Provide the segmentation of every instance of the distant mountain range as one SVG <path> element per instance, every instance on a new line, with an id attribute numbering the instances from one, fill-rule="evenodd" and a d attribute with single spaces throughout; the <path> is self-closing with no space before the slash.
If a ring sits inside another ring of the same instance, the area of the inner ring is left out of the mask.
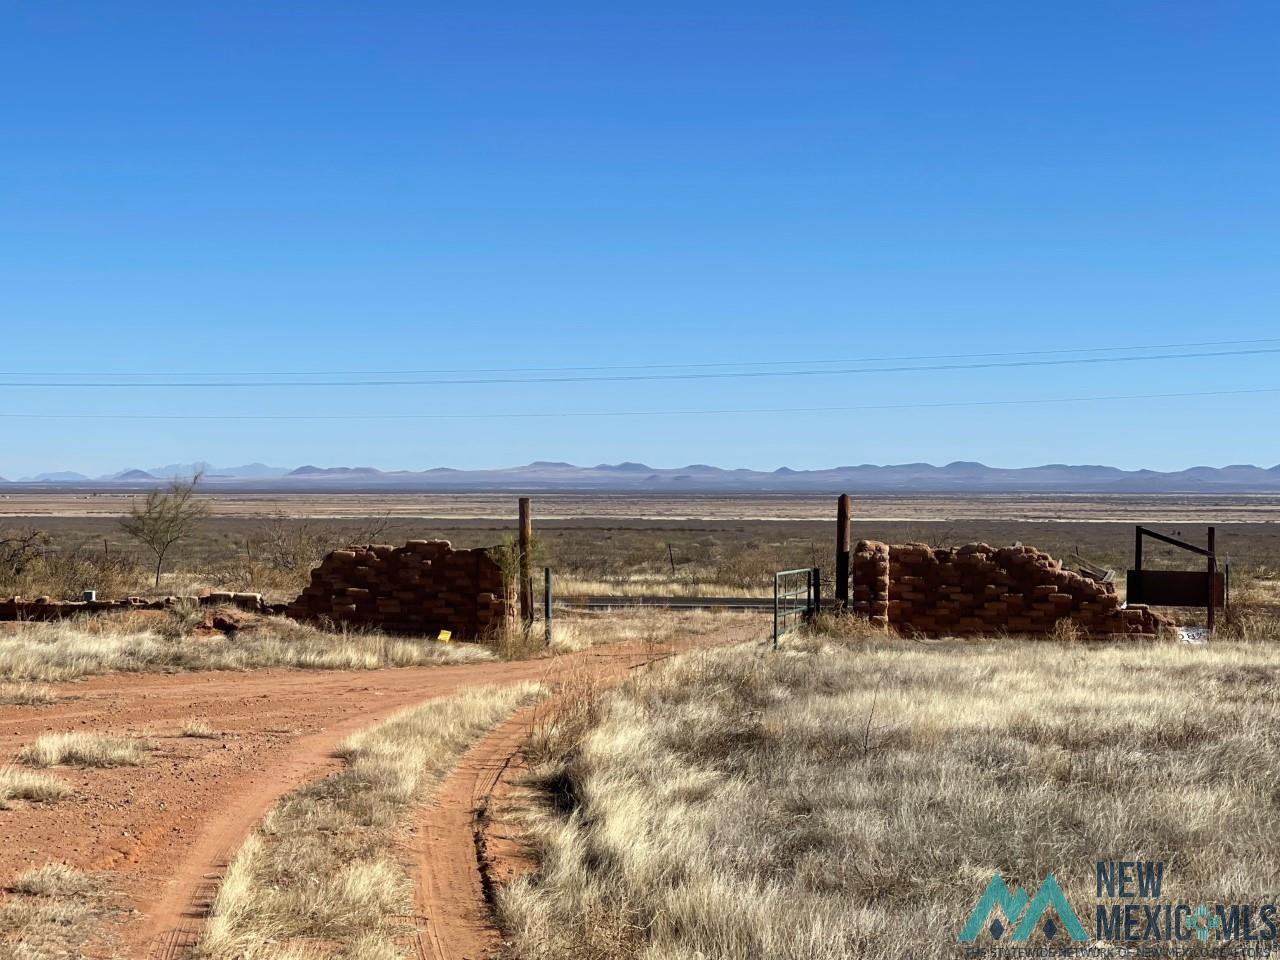
<path id="1" fill-rule="evenodd" d="M 527 491 L 719 493 L 915 492 L 962 493 L 994 492 L 1191 493 L 1280 493 L 1280 466 L 1234 465 L 1220 468 L 1201 466 L 1173 472 L 1145 470 L 1128 471 L 1106 466 L 1054 464 L 1021 468 L 1000 468 L 963 460 L 936 467 L 926 463 L 845 466 L 818 470 L 794 470 L 783 466 L 771 472 L 693 464 L 677 468 L 659 468 L 632 462 L 584 467 L 562 462 L 538 461 L 524 466 L 489 470 L 459 470 L 441 467 L 423 471 L 385 471 L 370 467 L 272 467 L 259 463 L 223 468 L 201 463 L 168 465 L 145 470 L 131 469 L 95 478 L 72 472 L 43 473 L 11 482 L 0 480 L 5 489 L 26 487 L 82 489 L 143 488 L 202 468 L 206 487 L 225 491 L 368 492 L 457 491 Z"/>
<path id="2" fill-rule="evenodd" d="M 209 479 L 239 480 L 283 477 L 291 472 L 289 468 L 278 468 L 259 463 L 254 463 L 235 467 L 217 468 L 205 462 L 196 462 L 187 464 L 169 464 L 164 466 L 145 469 L 130 468 L 111 474 L 94 477 L 71 471 L 48 472 L 20 478 L 15 483 L 58 484 L 64 483 L 79 484 L 165 480 L 176 477 L 187 478 L 200 471 Z"/>

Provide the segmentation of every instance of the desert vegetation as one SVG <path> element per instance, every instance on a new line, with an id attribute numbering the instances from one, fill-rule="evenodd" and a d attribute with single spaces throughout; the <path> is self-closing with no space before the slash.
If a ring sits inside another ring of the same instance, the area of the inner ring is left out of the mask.
<path id="1" fill-rule="evenodd" d="M 541 621 L 527 631 L 515 622 L 485 638 L 485 643 L 439 642 L 427 638 L 390 635 L 369 629 L 328 630 L 282 617 L 258 617 L 227 611 L 225 616 L 243 621 L 243 628 L 227 633 L 206 626 L 219 612 L 175 610 L 144 615 L 125 612 L 22 625 L 0 634 L 0 704 L 35 705 L 53 702 L 58 695 L 48 684 L 116 672 L 171 672 L 284 668 L 327 670 L 353 670 L 475 663 L 497 659 L 518 660 L 576 651 L 602 643 L 655 642 L 670 638 L 678 629 L 690 636 L 709 635 L 728 624 L 741 623 L 741 614 L 709 611 L 676 613 L 658 608 L 598 612 L 584 611 L 556 616 L 550 649 Z"/>
<path id="2" fill-rule="evenodd" d="M 412 709 L 346 741 L 337 752 L 346 762 L 344 771 L 298 791 L 281 801 L 235 858 L 223 879 L 197 955 L 210 960 L 222 960 L 261 955 L 268 946 L 278 957 L 297 947 L 313 958 L 338 957 L 371 960 L 401 957 L 412 907 L 412 886 L 398 852 L 410 813 L 470 743 L 517 708 L 543 694 L 538 684 L 524 683 L 501 687 L 483 686 Z"/>
<path id="3" fill-rule="evenodd" d="M 117 909 L 102 878 L 79 872 L 62 864 L 52 863 L 26 871 L 12 881 L 0 899 L 0 955 L 18 960 L 73 960 L 84 955 L 81 950 L 90 930 Z"/>
<path id="4" fill-rule="evenodd" d="M 32 767 L 49 767 L 63 765 L 95 767 L 137 766 L 143 763 L 152 745 L 141 739 L 81 732 L 45 734 L 22 749 L 18 755 L 21 762 Z"/>
<path id="5" fill-rule="evenodd" d="M 841 636 L 794 636 L 776 653 L 747 645 L 686 654 L 634 679 L 561 723 L 542 724 L 527 749 L 539 800 L 528 813 L 529 835 L 539 857 L 539 870 L 501 893 L 499 907 L 513 956 L 528 960 L 639 958 L 879 958 L 953 956 L 963 919 L 994 871 L 1033 888 L 1051 870 L 1071 897 L 1090 898 L 1096 859 L 1164 859 L 1175 896 L 1190 902 L 1255 899 L 1277 888 L 1274 783 L 1280 774 L 1280 732 L 1273 713 L 1280 677 L 1270 646 L 1240 641 L 1197 648 L 1173 643 L 1091 645 L 1015 641 L 915 644 L 845 625 Z"/>
<path id="6" fill-rule="evenodd" d="M 159 588 L 165 558 L 176 544 L 190 537 L 208 516 L 208 505 L 196 497 L 196 490 L 201 477 L 198 473 L 188 480 L 172 479 L 167 488 L 153 488 L 144 495 L 141 501 L 132 503 L 129 511 L 120 521 L 121 530 L 151 553 L 155 561 L 155 587 Z"/>
<path id="7" fill-rule="evenodd" d="M 167 502 L 174 492 L 160 491 L 154 503 L 131 504 L 128 515 L 118 521 L 92 520 L 65 522 L 55 517 L 15 526 L 0 527 L 0 596 L 49 596 L 59 599 L 78 599 L 85 589 L 95 589 L 103 598 L 162 593 L 187 595 L 210 589 L 248 590 L 290 600 L 306 584 L 309 573 L 328 552 L 351 544 L 383 542 L 390 529 L 381 517 L 322 522 L 299 518 L 276 517 L 252 523 L 227 523 L 207 518 L 201 501 L 183 501 L 171 509 Z M 166 558 L 172 561 L 168 570 L 163 566 Z"/>
<path id="8" fill-rule="evenodd" d="M 51 802 L 64 798 L 72 792 L 70 787 L 59 779 L 43 774 L 35 773 L 10 766 L 0 768 L 0 809 L 9 809 L 13 800 L 22 800 L 34 802 Z"/>
<path id="9" fill-rule="evenodd" d="M 21 682 L 15 683 L 0 683 L 0 705 L 18 705 L 22 706 L 43 705 L 55 702 L 57 697 L 52 688 L 44 684 L 37 684 Z"/>
<path id="10" fill-rule="evenodd" d="M 766 499 L 733 506 L 746 516 L 782 513 L 781 519 L 648 520 L 594 519 L 538 520 L 536 527 L 538 550 L 534 565 L 551 565 L 562 593 L 759 594 L 769 589 L 774 570 L 818 565 L 830 573 L 833 531 L 831 519 L 793 519 L 794 504 Z M 293 599 L 305 584 L 310 570 L 331 550 L 351 544 L 445 538 L 462 548 L 502 545 L 510 541 L 512 522 L 496 520 L 425 521 L 380 514 L 357 519 L 211 516 L 172 549 L 160 582 L 159 593 L 188 594 L 211 588 L 259 592 L 277 600 Z M 154 556 L 108 517 L 47 516 L 0 524 L 0 595 L 49 596 L 75 599 L 85 589 L 98 589 L 100 596 L 154 595 Z M 1124 523 L 1063 520 L 1051 523 L 1015 519 L 997 504 L 970 505 L 965 511 L 990 510 L 989 519 L 932 522 L 859 518 L 855 502 L 854 537 L 895 543 L 924 542 L 934 546 L 955 546 L 976 540 L 1004 546 L 1018 541 L 1033 544 L 1068 562 L 1078 552 L 1093 562 L 1122 571 L 1132 558 L 1132 527 Z M 1270 524 L 1229 522 L 1233 507 L 1229 503 L 1207 506 L 1181 504 L 1175 515 L 1202 517 L 1220 508 L 1218 550 L 1231 561 L 1233 578 L 1273 577 L 1280 568 L 1280 530 Z M 1147 565 L 1186 564 L 1188 558 L 1149 544 Z M 1195 541 L 1203 535 L 1201 520 L 1162 525 Z M 1088 514 L 1088 504 L 1063 501 L 1058 517 Z M 958 501 L 944 498 L 928 508 L 941 515 L 961 508 Z M 6 561 L 5 541 L 13 541 L 15 562 Z M 1035 506 L 1040 513 L 1054 514 L 1052 501 Z M 347 509 L 377 510 L 380 504 L 352 504 Z M 698 507 L 711 515 L 719 508 L 712 503 Z M 601 507 L 584 502 L 579 509 L 588 513 Z M 307 503 L 297 502 L 294 509 L 307 513 Z"/>
<path id="11" fill-rule="evenodd" d="M 111 672 L 237 670 L 288 667 L 308 669 L 362 669 L 476 662 L 495 657 L 488 649 L 473 644 L 439 643 L 419 638 L 402 638 L 369 631 L 325 631 L 284 618 L 265 618 L 231 636 L 217 631 L 198 633 L 180 623 L 181 613 L 148 619 L 126 615 L 90 617 L 60 622 L 24 624 L 21 629 L 0 636 L 0 678 L 10 681 L 61 681 Z"/>
<path id="12" fill-rule="evenodd" d="M 219 736 L 205 720 L 198 718 L 193 718 L 184 723 L 180 731 L 180 737 L 195 739 L 215 739 Z"/>

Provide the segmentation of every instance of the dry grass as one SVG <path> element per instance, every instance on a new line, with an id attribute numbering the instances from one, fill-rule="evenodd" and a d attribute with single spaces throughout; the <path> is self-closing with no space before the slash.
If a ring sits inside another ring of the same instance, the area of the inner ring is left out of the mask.
<path id="1" fill-rule="evenodd" d="M 76 732 L 43 735 L 20 751 L 19 760 L 25 764 L 36 767 L 48 767 L 60 765 L 70 765 L 84 767 L 109 767 L 141 765 L 152 748 L 146 741 L 138 739 Z"/>
<path id="2" fill-rule="evenodd" d="M 49 864 L 22 874 L 9 885 L 7 895 L 0 902 L 0 956 L 17 960 L 74 960 L 85 956 L 81 948 L 89 941 L 90 932 L 113 907 L 100 879 L 76 871 L 62 864 Z"/>
<path id="3" fill-rule="evenodd" d="M 268 618 L 251 630 L 240 630 L 234 639 L 223 636 L 205 637 L 172 634 L 154 623 L 126 618 L 100 618 L 26 625 L 16 633 L 0 637 L 0 677 L 13 680 L 60 681 L 113 672 L 240 670 L 286 667 L 306 669 L 367 669 L 475 662 L 494 658 L 491 651 L 475 645 L 393 637 L 375 632 L 330 633 L 284 618 Z"/>
<path id="4" fill-rule="evenodd" d="M 22 683 L 0 683 L 0 705 L 46 705 L 56 701 L 57 697 L 52 688 L 42 684 Z"/>
<path id="5" fill-rule="evenodd" d="M 52 777 L 10 767 L 0 767 L 0 809 L 9 809 L 12 800 L 24 800 L 36 802 L 52 802 L 68 796 L 72 791 L 70 787 L 62 781 Z"/>
<path id="6" fill-rule="evenodd" d="M 577 577 L 557 577 L 554 583 L 555 595 L 564 597 L 605 596 L 731 597 L 740 598 L 772 596 L 772 582 L 742 586 L 718 581 L 714 571 L 708 571 L 707 579 L 693 579 L 643 573 L 604 579 L 589 579 Z"/>
<path id="7" fill-rule="evenodd" d="M 1267 569 L 1254 576 L 1242 576 L 1233 571 L 1231 587 L 1231 605 L 1226 618 L 1219 631 L 1221 637 L 1255 642 L 1280 638 L 1280 576 L 1275 569 Z"/>
<path id="8" fill-rule="evenodd" d="M 1217 643 L 1202 648 L 1170 643 L 1097 646 L 1014 641 L 921 645 L 881 635 L 869 640 L 793 639 L 777 653 L 741 646 L 676 658 L 604 699 L 592 730 L 549 731 L 530 759 L 544 802 L 530 820 L 541 869 L 500 894 L 501 920 L 521 960 L 702 960 L 831 960 L 952 957 L 963 920 L 994 871 L 1032 889 L 1052 871 L 1071 900 L 1093 900 L 1095 859 L 1165 860 L 1168 895 L 1188 903 L 1265 902 L 1280 882 L 1280 836 L 1275 831 L 1280 777 L 1279 666 L 1272 645 Z"/>
<path id="9" fill-rule="evenodd" d="M 10 886 L 9 891 L 29 896 L 55 897 L 76 895 L 84 892 L 93 886 L 93 882 L 83 874 L 64 864 L 58 863 L 51 863 L 41 867 L 32 869 L 21 875 Z"/>
<path id="10" fill-rule="evenodd" d="M 567 653 L 602 644 L 627 643 L 654 644 L 667 642 L 677 637 L 694 638 L 713 636 L 732 626 L 761 622 L 759 615 L 732 611 L 706 610 L 666 610 L 658 608 L 621 608 L 607 611 L 574 611 L 571 615 L 558 611 L 553 620 L 552 653 Z"/>
<path id="11" fill-rule="evenodd" d="M 760 625 L 760 616 L 731 610 L 673 610 L 637 607 L 608 610 L 593 610 L 558 608 L 554 613 L 551 645 L 547 646 L 544 621 L 537 619 L 527 631 L 514 622 L 506 629 L 493 631 L 486 640 L 503 660 L 522 660 L 557 654 L 576 652 L 597 645 L 624 643 L 655 644 L 668 642 L 677 637 L 694 638 L 712 636 L 730 627 L 750 622 Z"/>
<path id="12" fill-rule="evenodd" d="M 197 955 L 202 958 L 281 957 L 339 957 L 366 960 L 401 957 L 412 909 L 412 885 L 396 854 L 410 813 L 473 741 L 519 706 L 541 695 L 540 685 L 527 683 L 501 687 L 477 687 L 405 712 L 379 726 L 348 739 L 337 752 L 347 762 L 343 772 L 284 798 L 236 857 L 223 880 Z"/>
<path id="13" fill-rule="evenodd" d="M 179 735 L 186 738 L 209 739 L 215 739 L 219 736 L 206 721 L 197 718 L 187 721 L 182 728 Z"/>

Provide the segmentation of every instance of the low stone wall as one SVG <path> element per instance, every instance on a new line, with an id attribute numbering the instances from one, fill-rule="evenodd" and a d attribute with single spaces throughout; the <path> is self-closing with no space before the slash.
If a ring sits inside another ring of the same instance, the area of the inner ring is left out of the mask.
<path id="1" fill-rule="evenodd" d="M 404 546 L 372 545 L 333 551 L 312 572 L 310 585 L 286 609 L 286 614 L 299 620 L 366 625 L 393 632 L 433 634 L 446 629 L 459 639 L 475 639 L 501 624 L 509 613 L 503 574 L 497 562 L 484 549 L 454 550 L 448 541 L 410 541 Z"/>
<path id="2" fill-rule="evenodd" d="M 256 593 L 215 592 L 206 595 L 182 597 L 171 596 L 156 600 L 135 597 L 113 600 L 87 601 L 69 601 L 57 600 L 46 596 L 30 599 L 19 597 L 0 599 L 0 621 L 49 621 L 63 619 L 81 614 L 96 614 L 116 612 L 124 610 L 164 610 L 180 606 L 197 607 L 235 606 L 248 612 L 265 613 L 281 612 L 281 607 L 265 603 L 261 595 Z"/>
<path id="3" fill-rule="evenodd" d="M 859 541 L 851 559 L 851 603 L 853 610 L 879 624 L 929 635 L 956 635 L 1000 632 L 1041 633 L 1052 631 L 1059 620 L 1068 619 L 1090 634 L 1156 634 L 1170 623 L 1143 605 L 1122 606 L 1112 584 L 1094 581 L 1064 569 L 1048 554 L 1028 546 L 995 548 L 984 543 L 941 549 L 922 544 L 891 545 L 874 541 Z"/>

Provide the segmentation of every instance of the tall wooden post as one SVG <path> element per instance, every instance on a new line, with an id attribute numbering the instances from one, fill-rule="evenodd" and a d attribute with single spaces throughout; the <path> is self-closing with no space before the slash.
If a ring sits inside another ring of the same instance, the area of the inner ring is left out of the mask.
<path id="1" fill-rule="evenodd" d="M 837 507 L 836 553 L 835 562 L 835 596 L 837 607 L 843 610 L 849 606 L 850 541 L 851 501 L 849 496 L 846 494 L 839 497 Z"/>
<path id="2" fill-rule="evenodd" d="M 519 603 L 522 623 L 527 627 L 534 622 L 534 597 L 531 570 L 531 554 L 533 533 L 530 498 L 522 496 L 519 500 Z"/>
<path id="3" fill-rule="evenodd" d="M 1207 565 L 1209 585 L 1209 594 L 1207 612 L 1207 628 L 1210 632 L 1214 631 L 1216 616 L 1216 590 L 1217 568 L 1215 545 L 1215 530 L 1214 526 L 1208 526 L 1207 547 L 1210 555 L 1207 560 Z"/>

